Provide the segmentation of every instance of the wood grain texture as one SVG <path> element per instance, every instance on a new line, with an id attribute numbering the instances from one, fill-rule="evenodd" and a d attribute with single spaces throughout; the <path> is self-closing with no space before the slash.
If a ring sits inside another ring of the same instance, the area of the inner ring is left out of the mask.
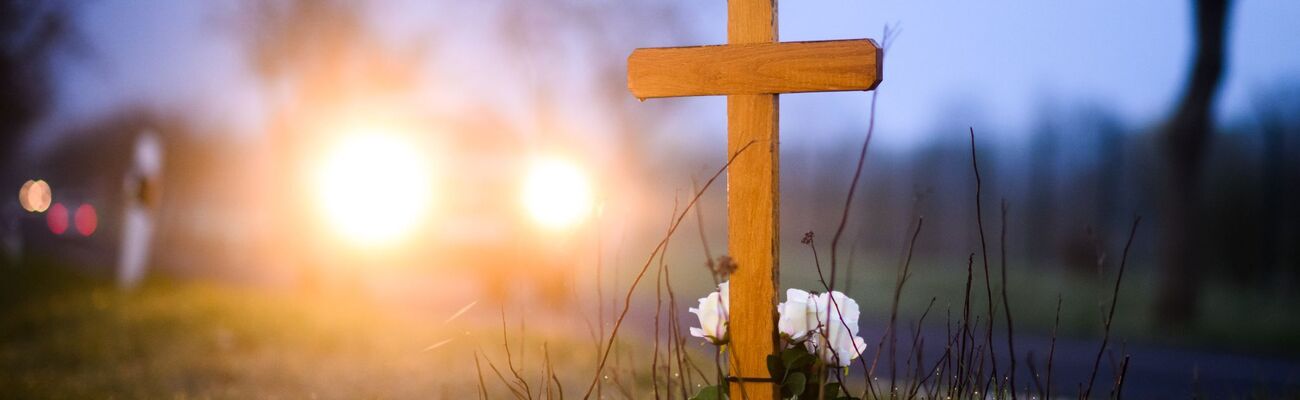
<path id="1" fill-rule="evenodd" d="M 735 95 L 728 98 L 729 150 L 733 153 L 752 141 L 753 145 L 733 161 L 728 171 L 728 214 L 729 252 L 738 267 L 730 279 L 730 333 L 732 341 L 731 373 L 734 377 L 767 378 L 766 355 L 777 353 L 778 338 L 775 334 L 779 252 L 779 176 L 778 95 Z M 767 399 L 775 393 L 775 386 L 767 383 L 746 383 L 747 399 Z M 739 388 L 733 383 L 733 398 L 739 398 Z"/>
<path id="2" fill-rule="evenodd" d="M 687 96 L 872 90 L 880 83 L 882 71 L 880 48 L 870 39 L 826 41 L 734 44 L 711 46 L 636 49 L 628 58 L 628 88 L 637 98 L 653 98 Z"/>
<path id="3" fill-rule="evenodd" d="M 732 376 L 767 378 L 766 356 L 777 352 L 778 342 L 776 334 L 776 309 L 779 250 L 779 168 L 778 99 L 776 94 L 745 94 L 728 96 L 728 150 L 732 154 L 749 143 L 755 143 L 734 161 L 728 171 L 729 252 L 738 266 L 730 279 L 729 331 L 732 338 L 730 370 Z M 728 39 L 731 44 L 769 43 L 777 41 L 775 0 L 730 0 L 729 5 Z M 771 383 L 746 382 L 731 384 L 731 397 L 753 400 L 767 400 L 779 398 L 777 386 Z"/>

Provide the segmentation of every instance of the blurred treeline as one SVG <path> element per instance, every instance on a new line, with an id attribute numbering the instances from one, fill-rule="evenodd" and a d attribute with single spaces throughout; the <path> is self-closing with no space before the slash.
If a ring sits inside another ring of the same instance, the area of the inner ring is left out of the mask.
<path id="1" fill-rule="evenodd" d="M 1113 272 L 1134 216 L 1143 216 L 1143 227 L 1132 258 L 1133 267 L 1159 274 L 1158 236 L 1164 231 L 1163 177 L 1168 167 L 1162 160 L 1157 127 L 1128 126 L 1102 104 L 1047 102 L 1027 136 L 974 128 L 983 185 L 985 232 L 992 239 L 999 233 L 1000 201 L 1008 202 L 1007 231 L 1010 263 L 1034 270 L 1064 269 L 1082 280 Z M 1194 235 L 1194 245 L 1184 248 L 1207 279 L 1243 288 L 1293 299 L 1300 272 L 1300 163 L 1300 90 L 1294 85 L 1259 95 L 1261 108 L 1248 119 L 1228 122 L 1216 132 L 1208 148 L 1196 211 L 1202 226 Z M 935 139 L 907 151 L 876 147 L 869 151 L 848 237 L 862 251 L 880 254 L 889 259 L 898 254 L 918 216 L 924 216 L 926 229 L 917 247 L 919 254 L 950 260 L 962 260 L 979 245 L 974 203 L 975 187 L 967 120 L 940 120 L 927 135 Z M 783 227 L 810 230 L 829 237 L 837 224 L 863 132 L 845 132 L 839 145 L 804 147 L 783 154 Z M 799 263 L 805 255 L 801 249 L 787 249 Z M 1099 272 L 1098 257 L 1103 256 L 1102 268 Z M 798 130 L 784 135 L 797 138 Z"/>

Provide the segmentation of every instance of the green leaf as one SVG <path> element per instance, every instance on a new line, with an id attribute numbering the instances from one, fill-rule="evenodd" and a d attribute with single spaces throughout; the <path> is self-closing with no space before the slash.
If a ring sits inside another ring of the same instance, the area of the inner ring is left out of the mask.
<path id="1" fill-rule="evenodd" d="M 818 360 L 816 357 L 810 354 L 805 353 L 796 359 L 790 368 L 797 369 L 801 369 L 811 365 Z"/>
<path id="2" fill-rule="evenodd" d="M 800 369 L 812 364 L 816 359 L 816 357 L 809 353 L 802 347 L 797 347 L 785 350 L 781 354 L 781 358 L 784 365 L 787 370 L 793 370 Z"/>
<path id="3" fill-rule="evenodd" d="M 784 375 L 785 369 L 782 361 L 780 357 L 776 355 L 768 355 L 766 358 L 768 371 L 770 375 L 769 376 L 775 379 L 778 379 Z"/>
<path id="4" fill-rule="evenodd" d="M 784 388 L 788 389 L 790 393 L 796 396 L 803 393 L 805 389 L 807 381 L 806 375 L 801 372 L 793 372 L 788 375 L 783 384 Z"/>
<path id="5" fill-rule="evenodd" d="M 689 400 L 727 400 L 727 397 L 724 390 L 726 388 L 722 385 L 717 385 L 713 386 L 708 386 L 703 388 L 694 396 Z"/>
<path id="6" fill-rule="evenodd" d="M 825 385 L 823 389 L 824 394 L 824 398 L 837 399 L 839 395 L 841 387 L 840 383 L 836 382 L 832 382 Z"/>
<path id="7" fill-rule="evenodd" d="M 801 349 L 796 347 L 784 350 L 780 353 L 780 357 L 785 367 L 788 368 L 799 356 Z"/>

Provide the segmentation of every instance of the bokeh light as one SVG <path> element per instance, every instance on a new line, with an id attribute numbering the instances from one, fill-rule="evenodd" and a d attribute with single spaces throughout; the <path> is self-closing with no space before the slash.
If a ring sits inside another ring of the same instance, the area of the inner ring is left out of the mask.
<path id="1" fill-rule="evenodd" d="M 336 143 L 317 172 L 315 183 L 316 194 L 326 218 L 342 235 L 361 245 L 375 245 L 393 242 L 408 233 L 422 221 L 429 208 L 432 195 L 429 163 L 415 145 L 390 134 L 373 132 L 349 136 Z"/>
<path id="2" fill-rule="evenodd" d="M 83 236 L 90 236 L 96 231 L 98 224 L 98 217 L 95 208 L 89 204 L 82 204 L 76 209 L 73 220 L 76 230 Z"/>
<path id="3" fill-rule="evenodd" d="M 29 211 L 33 211 L 28 203 L 27 194 L 30 188 L 35 182 L 31 180 L 27 180 L 21 187 L 19 191 L 18 198 L 20 205 L 24 210 Z"/>
<path id="4" fill-rule="evenodd" d="M 24 210 L 37 213 L 46 211 L 50 206 L 52 199 L 51 187 L 43 180 L 28 180 L 21 188 L 19 194 L 19 201 Z"/>
<path id="5" fill-rule="evenodd" d="M 47 225 L 51 232 L 57 235 L 61 235 L 66 232 L 69 226 L 69 216 L 67 208 L 61 203 L 54 203 L 48 210 L 46 214 L 46 219 Z"/>
<path id="6" fill-rule="evenodd" d="M 558 229 L 567 228 L 582 222 L 591 211 L 593 203 L 593 191 L 588 178 L 581 169 L 571 163 L 556 159 L 543 159 L 535 162 L 531 167 L 524 183 L 523 196 L 524 205 L 536 222 L 547 228 Z"/>

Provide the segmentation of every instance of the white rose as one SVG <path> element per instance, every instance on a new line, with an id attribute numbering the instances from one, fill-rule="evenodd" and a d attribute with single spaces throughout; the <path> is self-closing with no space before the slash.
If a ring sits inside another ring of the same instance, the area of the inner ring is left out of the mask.
<path id="1" fill-rule="evenodd" d="M 728 343 L 727 327 L 729 304 L 729 282 L 724 282 L 719 285 L 719 291 L 714 292 L 699 300 L 699 308 L 690 308 L 689 312 L 696 314 L 700 322 L 700 328 L 691 327 L 689 333 L 693 336 L 703 338 L 716 345 Z"/>
<path id="2" fill-rule="evenodd" d="M 793 341 L 801 341 L 808 337 L 817 327 L 817 311 L 814 307 L 814 296 L 808 292 L 793 288 L 787 290 L 786 302 L 778 304 L 779 319 L 778 324 L 778 331 Z"/>
<path id="3" fill-rule="evenodd" d="M 815 296 L 813 300 L 813 307 L 815 307 L 816 319 L 822 328 L 809 341 L 810 348 L 828 364 L 846 367 L 866 350 L 865 340 L 858 336 L 859 332 L 858 321 L 860 313 L 858 303 L 840 292 L 835 291 L 830 294 L 823 293 Z M 833 297 L 834 303 L 830 302 Z"/>

